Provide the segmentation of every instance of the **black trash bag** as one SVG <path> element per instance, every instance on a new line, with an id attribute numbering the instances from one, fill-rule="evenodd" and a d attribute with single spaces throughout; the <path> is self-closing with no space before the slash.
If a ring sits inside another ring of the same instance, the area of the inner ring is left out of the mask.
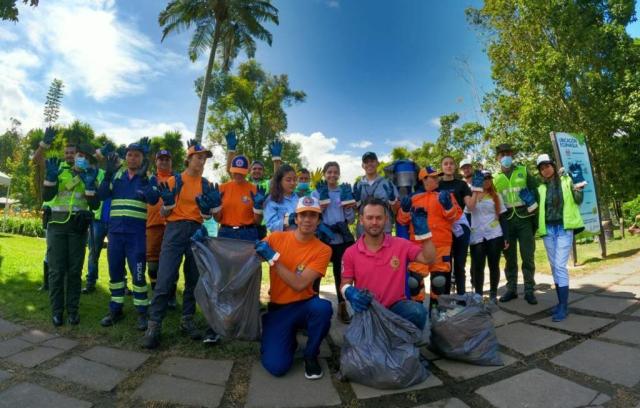
<path id="1" fill-rule="evenodd" d="M 344 341 L 341 352 L 340 365 L 340 378 L 379 389 L 402 389 L 422 382 L 429 376 L 428 362 L 422 358 L 416 344 L 421 338 L 422 331 L 412 323 L 387 309 L 374 299 L 369 308 L 363 312 L 356 313 L 344 335 Z"/>
<path id="2" fill-rule="evenodd" d="M 468 293 L 464 295 L 440 295 L 438 299 L 438 306 L 433 308 L 431 314 L 431 323 L 432 333 L 431 344 L 433 349 L 440 354 L 448 358 L 462 361 L 473 364 L 485 366 L 499 366 L 504 364 L 498 352 L 499 344 L 495 333 L 495 329 L 491 315 L 492 310 L 490 306 L 484 304 L 481 296 Z"/>
<path id="3" fill-rule="evenodd" d="M 195 298 L 210 326 L 219 334 L 224 337 L 245 340 L 255 340 L 260 338 L 261 332 L 260 305 L 259 301 L 261 281 L 261 259 L 256 255 L 253 242 L 222 238 L 206 238 L 204 242 L 192 242 L 191 246 L 200 276 L 195 291 Z"/>

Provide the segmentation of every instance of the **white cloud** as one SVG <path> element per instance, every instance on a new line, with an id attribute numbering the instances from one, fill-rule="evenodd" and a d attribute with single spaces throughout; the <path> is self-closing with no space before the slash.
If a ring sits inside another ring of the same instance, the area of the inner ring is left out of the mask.
<path id="1" fill-rule="evenodd" d="M 435 117 L 429 120 L 429 124 L 439 129 L 441 126 L 440 118 L 439 117 Z"/>
<path id="2" fill-rule="evenodd" d="M 361 141 L 353 143 L 349 143 L 349 146 L 356 148 L 360 148 L 364 149 L 372 145 L 372 142 L 367 140 L 361 140 Z"/>
<path id="3" fill-rule="evenodd" d="M 387 145 L 394 147 L 404 147 L 410 150 L 413 150 L 421 146 L 415 142 L 416 141 L 406 139 L 400 140 L 393 140 L 387 139 L 383 142 Z"/>
<path id="4" fill-rule="evenodd" d="M 327 137 L 321 132 L 315 132 L 310 135 L 294 132 L 286 135 L 284 139 L 301 144 L 301 156 L 308 164 L 310 170 L 321 168 L 327 161 L 335 161 L 339 163 L 341 168 L 341 179 L 346 182 L 352 183 L 356 177 L 363 173 L 361 166 L 361 157 L 337 151 L 338 140 L 335 138 Z"/>
<path id="5" fill-rule="evenodd" d="M 0 41 L 13 42 L 17 41 L 18 40 L 18 36 L 13 32 L 4 27 L 0 26 Z"/>
<path id="6" fill-rule="evenodd" d="M 29 70 L 40 66 L 41 62 L 38 57 L 24 50 L 14 49 L 9 51 L 0 51 L 0 95 L 0 129 L 5 129 L 9 127 L 11 117 L 18 119 L 23 123 L 24 128 L 31 128 L 40 125 L 42 118 L 42 105 L 35 102 L 28 97 L 27 92 L 32 89 L 37 87 L 36 83 L 31 80 L 28 73 Z"/>
<path id="7" fill-rule="evenodd" d="M 187 140 L 194 137 L 194 132 L 190 129 L 182 122 L 158 122 L 135 118 L 125 118 L 119 117 L 117 123 L 99 118 L 93 118 L 89 121 L 94 127 L 97 134 L 104 133 L 118 144 L 129 144 L 140 138 L 145 136 L 149 137 L 161 135 L 168 131 L 180 131 L 182 135 L 182 139 L 185 144 Z"/>

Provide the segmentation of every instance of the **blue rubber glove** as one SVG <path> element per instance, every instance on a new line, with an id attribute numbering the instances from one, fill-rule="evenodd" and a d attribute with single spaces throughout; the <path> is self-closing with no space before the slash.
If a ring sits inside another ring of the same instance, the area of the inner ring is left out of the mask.
<path id="1" fill-rule="evenodd" d="M 272 266 L 274 265 L 279 258 L 280 254 L 272 249 L 267 242 L 263 241 L 256 241 L 255 247 L 256 253 L 260 256 Z"/>
<path id="2" fill-rule="evenodd" d="M 163 206 L 167 209 L 171 209 L 175 207 L 176 203 L 175 202 L 176 188 L 170 189 L 168 182 L 161 182 L 158 186 L 158 192 L 163 202 Z"/>
<path id="3" fill-rule="evenodd" d="M 484 177 L 484 176 L 480 170 L 475 170 L 475 171 L 472 177 L 472 191 L 476 191 L 481 192 L 483 191 Z"/>
<path id="4" fill-rule="evenodd" d="M 191 240 L 195 242 L 200 242 L 204 243 L 207 239 L 209 237 L 208 232 L 208 231 L 205 226 L 202 226 L 192 235 Z"/>
<path id="5" fill-rule="evenodd" d="M 387 183 L 382 185 L 386 193 L 388 200 L 390 203 L 394 203 L 396 201 L 396 197 L 395 190 L 393 186 Z"/>
<path id="6" fill-rule="evenodd" d="M 405 212 L 410 212 L 412 208 L 412 200 L 410 195 L 407 195 L 401 199 L 401 209 Z"/>
<path id="7" fill-rule="evenodd" d="M 453 205 L 450 192 L 446 190 L 444 190 L 439 192 L 438 199 L 441 204 L 446 211 L 450 210 L 453 206 Z"/>
<path id="8" fill-rule="evenodd" d="M 92 167 L 88 167 L 88 168 L 79 174 L 79 176 L 83 183 L 85 187 L 85 191 L 90 195 L 96 191 L 96 182 L 98 174 L 98 170 Z"/>
<path id="9" fill-rule="evenodd" d="M 330 227 L 326 224 L 324 223 L 320 223 L 320 224 L 317 228 L 316 232 L 316 236 L 324 243 L 328 245 L 329 245 L 334 238 L 334 234 Z"/>
<path id="10" fill-rule="evenodd" d="M 533 212 L 538 206 L 535 197 L 528 188 L 523 188 L 519 193 L 520 198 L 525 204 L 527 206 L 528 212 Z"/>
<path id="11" fill-rule="evenodd" d="M 412 210 L 411 213 L 411 219 L 414 231 L 414 235 L 416 240 L 424 240 L 429 239 L 432 235 L 428 225 L 428 216 L 424 208 L 419 207 Z"/>
<path id="12" fill-rule="evenodd" d="M 56 133 L 53 127 L 50 126 L 45 129 L 43 139 L 40 144 L 45 149 L 50 147 L 54 140 L 56 135 Z"/>
<path id="13" fill-rule="evenodd" d="M 145 179 L 147 178 L 147 173 L 149 165 L 149 162 L 147 158 L 145 157 L 144 156 L 141 167 L 136 171 L 136 175 L 137 175 L 142 178 Z"/>
<path id="14" fill-rule="evenodd" d="M 255 194 L 251 191 L 251 197 L 253 201 L 253 209 L 254 213 L 258 214 L 262 214 L 263 212 L 264 205 L 266 198 L 266 193 L 265 189 L 261 186 L 257 186 L 257 191 Z"/>
<path id="15" fill-rule="evenodd" d="M 325 181 L 320 181 L 315 185 L 317 192 L 318 190 L 319 198 L 319 203 L 322 205 L 329 204 L 330 202 L 329 192 L 327 184 Z"/>
<path id="16" fill-rule="evenodd" d="M 213 203 L 209 195 L 208 196 L 208 190 L 200 195 L 196 196 L 195 201 L 199 208 L 200 212 L 202 216 L 207 218 L 211 216 L 211 211 L 213 207 Z"/>
<path id="17" fill-rule="evenodd" d="M 368 292 L 362 291 L 353 286 L 349 286 L 345 291 L 345 298 L 349 301 L 354 312 L 362 312 L 367 310 L 372 300 L 372 295 Z"/>
<path id="18" fill-rule="evenodd" d="M 356 201 L 356 202 L 358 205 L 361 201 L 361 190 L 359 182 L 353 185 L 353 196 Z"/>
<path id="19" fill-rule="evenodd" d="M 237 146 L 238 142 L 236 135 L 234 131 L 231 131 L 227 133 L 225 137 L 227 145 L 227 150 L 230 151 L 236 151 Z"/>
<path id="20" fill-rule="evenodd" d="M 139 141 L 138 143 L 141 147 L 143 151 L 143 154 L 146 155 L 150 152 L 150 147 L 151 143 L 149 138 L 147 137 L 142 137 Z"/>
<path id="21" fill-rule="evenodd" d="M 272 157 L 272 160 L 281 160 L 282 153 L 283 147 L 283 143 L 280 141 L 276 139 L 269 145 L 269 149 Z"/>
<path id="22" fill-rule="evenodd" d="M 587 184 L 586 180 L 584 178 L 581 166 L 579 163 L 573 163 L 569 165 L 569 175 L 571 178 L 573 182 L 574 186 L 578 187 L 578 188 L 582 187 Z"/>
<path id="23" fill-rule="evenodd" d="M 208 190 L 207 195 L 210 201 L 212 211 L 214 214 L 219 212 L 221 208 L 222 204 L 222 198 L 223 194 L 219 191 L 219 186 L 217 183 L 210 186 L 212 187 Z"/>
<path id="24" fill-rule="evenodd" d="M 111 142 L 107 142 L 99 149 L 100 155 L 101 155 L 106 158 L 107 157 L 112 153 L 115 152 L 116 146 Z"/>
<path id="25" fill-rule="evenodd" d="M 49 183 L 53 183 L 53 184 L 57 183 L 59 174 L 61 173 L 60 166 L 61 161 L 57 158 L 53 157 L 47 159 L 45 163 L 46 172 L 45 177 L 45 181 Z"/>
<path id="26" fill-rule="evenodd" d="M 117 155 L 120 159 L 124 160 L 126 156 L 127 146 L 123 144 L 121 145 L 119 145 L 116 150 Z"/>
<path id="27" fill-rule="evenodd" d="M 109 180 L 113 177 L 120 167 L 120 159 L 118 155 L 113 153 L 112 153 L 106 158 L 105 178 Z"/>
<path id="28" fill-rule="evenodd" d="M 339 188 L 340 188 L 340 197 L 341 205 L 343 206 L 355 203 L 356 201 L 353 195 L 352 189 L 349 183 L 342 183 Z"/>

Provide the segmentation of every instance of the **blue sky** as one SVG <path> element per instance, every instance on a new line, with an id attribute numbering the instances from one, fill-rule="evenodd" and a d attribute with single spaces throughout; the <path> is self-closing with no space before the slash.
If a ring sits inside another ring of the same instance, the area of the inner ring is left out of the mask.
<path id="1" fill-rule="evenodd" d="M 288 110 L 289 127 L 287 137 L 303 144 L 303 157 L 313 169 L 331 158 L 344 162 L 343 175 L 350 176 L 360 173 L 358 157 L 366 150 L 374 150 L 384 157 L 396 145 L 415 147 L 438 136 L 438 116 L 457 111 L 464 120 L 479 120 L 477 96 L 491 89 L 490 66 L 476 32 L 466 22 L 463 9 L 482 4 L 473 0 L 440 1 L 408 0 L 393 2 L 378 0 L 274 0 L 279 9 L 280 25 L 272 27 L 273 45 L 259 44 L 257 58 L 270 73 L 288 73 L 292 88 L 306 91 L 307 101 Z M 190 33 L 169 37 L 161 44 L 157 16 L 167 2 L 160 0 L 57 0 L 43 2 L 35 9 L 22 7 L 19 24 L 0 22 L 0 128 L 6 128 L 10 116 L 16 117 L 24 123 L 24 129 L 42 125 L 42 105 L 52 77 L 62 78 L 66 85 L 61 122 L 68 122 L 76 118 L 90 123 L 95 129 L 123 142 L 173 129 L 181 130 L 186 138 L 193 134 L 198 104 L 193 88 L 193 80 L 204 73 L 205 58 L 192 64 L 185 55 Z M 639 24 L 628 29 L 634 36 L 640 36 Z"/>

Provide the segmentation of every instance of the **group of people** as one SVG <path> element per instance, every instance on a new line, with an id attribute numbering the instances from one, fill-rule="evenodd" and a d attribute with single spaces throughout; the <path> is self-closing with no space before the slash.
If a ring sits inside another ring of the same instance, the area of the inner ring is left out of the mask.
<path id="1" fill-rule="evenodd" d="M 270 265 L 270 299 L 263 321 L 261 360 L 264 368 L 277 377 L 286 373 L 292 364 L 297 330 L 304 329 L 309 337 L 304 352 L 305 376 L 312 380 L 324 375 L 317 358 L 321 342 L 328 332 L 333 312 L 330 302 L 319 297 L 320 282 L 331 262 L 338 301 L 337 317 L 347 325 L 351 318 L 346 301 L 355 313 L 365 311 L 373 299 L 421 329 L 425 327 L 429 306 L 442 294 L 466 292 L 466 258 L 471 249 L 471 286 L 476 293 L 483 294 L 485 263 L 489 268 L 489 300 L 497 301 L 500 253 L 505 253 L 507 290 L 499 300 L 504 303 L 517 298 L 518 244 L 520 248 L 526 302 L 536 304 L 534 250 L 536 232 L 543 237 L 558 294 L 558 304 L 553 312 L 553 321 L 562 321 L 567 315 L 568 281 L 567 263 L 574 232 L 583 228 L 579 210 L 584 185 L 576 174 L 562 174 L 547 154 L 541 154 L 536 162 L 543 182 L 539 184 L 524 166 L 513 164 L 514 150 L 508 145 L 497 146 L 497 158 L 502 168 L 496 174 L 475 168 L 465 159 L 458 165 L 452 157 L 444 157 L 438 165 L 418 168 L 412 189 L 398 189 L 391 179 L 378 174 L 378 155 L 369 151 L 362 156 L 363 175 L 352 185 L 340 181 L 340 164 L 332 160 L 322 167 L 323 179 L 310 188 L 310 173 L 281 162 L 282 144 L 276 141 L 269 146 L 275 172 L 271 179 L 264 178 L 265 164 L 237 152 L 237 138 L 233 132 L 226 135 L 228 182 L 215 185 L 202 176 L 206 161 L 213 153 L 195 141 L 188 142 L 186 169 L 181 173 L 172 172 L 171 152 L 160 150 L 155 156 L 155 173 L 148 174 L 149 139 L 144 138 L 118 153 L 107 146 L 97 150 L 85 144 L 65 148 L 65 160 L 46 159 L 44 189 L 47 240 L 46 269 L 53 324 L 60 327 L 66 309 L 68 324 L 79 324 L 78 310 L 85 245 L 90 244 L 89 268 L 83 293 L 94 292 L 97 276 L 97 261 L 106 235 L 111 297 L 102 325 L 108 327 L 122 320 L 128 282 L 125 264 L 130 268 L 133 303 L 138 314 L 136 328 L 144 332 L 142 347 L 153 349 L 160 345 L 163 320 L 168 308 L 175 304 L 176 281 L 184 258 L 184 283 L 181 330 L 192 339 L 214 345 L 221 337 L 210 328 L 203 334 L 194 321 L 196 306 L 194 291 L 199 276 L 191 248 L 191 241 L 208 236 L 202 222 L 213 218 L 219 225 L 217 237 L 254 242 L 257 254 Z M 49 127 L 35 157 L 41 160 L 56 134 Z M 429 303 L 424 281 L 430 276 Z M 152 295 L 147 285 L 147 271 Z"/>

